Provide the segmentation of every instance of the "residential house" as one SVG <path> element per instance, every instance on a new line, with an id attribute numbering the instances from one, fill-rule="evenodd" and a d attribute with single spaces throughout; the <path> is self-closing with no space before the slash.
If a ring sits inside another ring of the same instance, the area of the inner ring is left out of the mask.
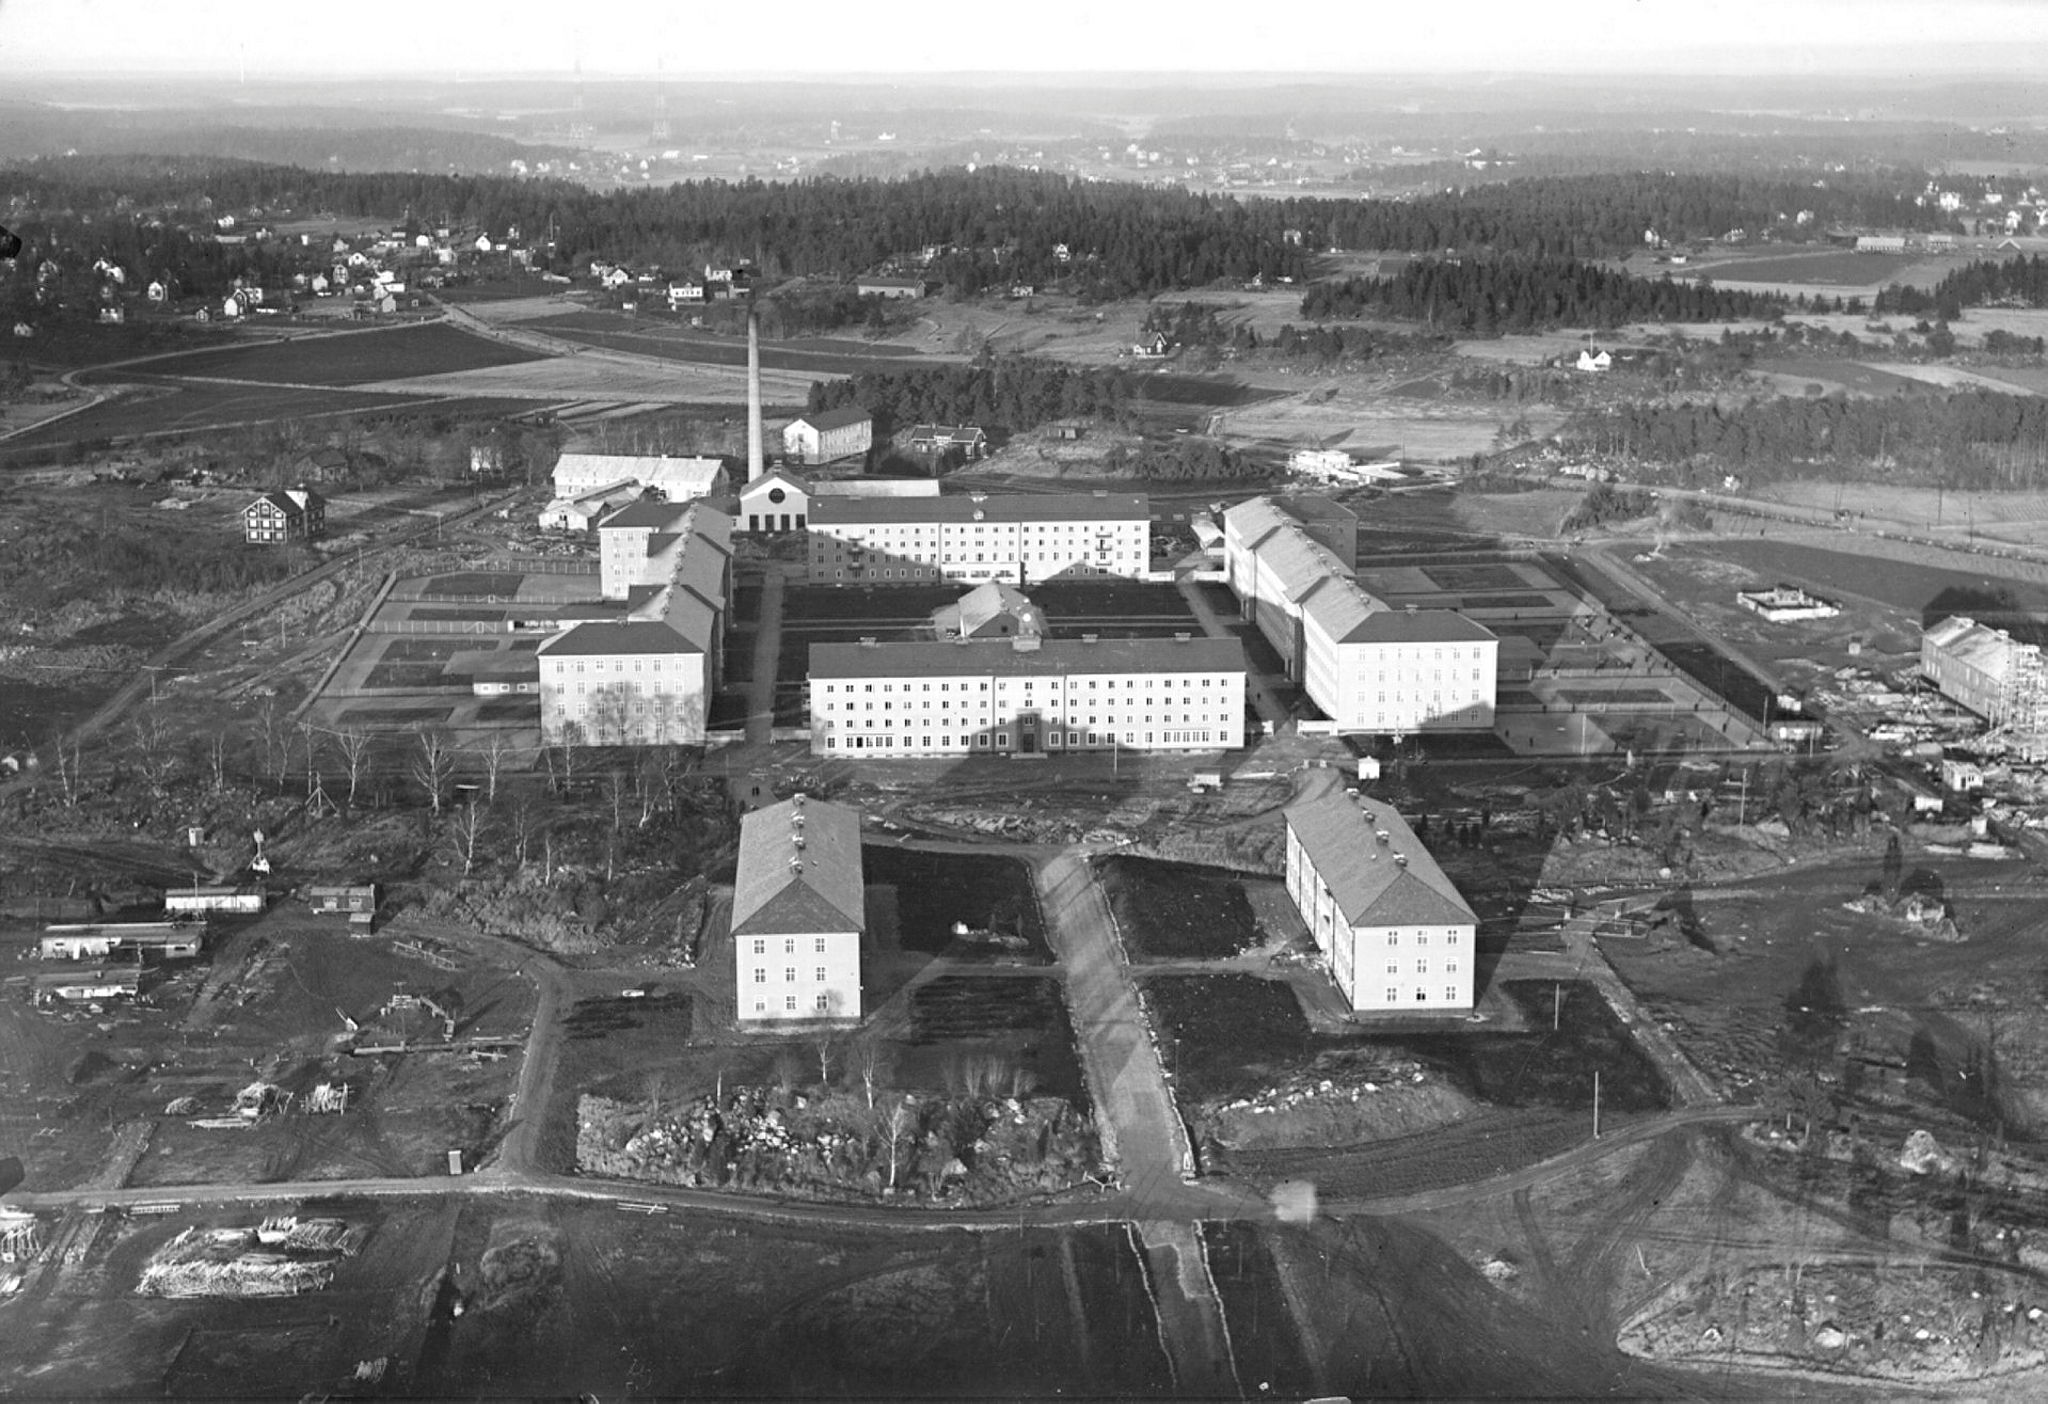
<path id="1" fill-rule="evenodd" d="M 1046 617 L 1042 609 L 1020 591 L 1005 583 L 992 581 L 976 587 L 958 600 L 940 607 L 932 616 L 932 627 L 940 640 L 1028 637 L 1042 637 L 1049 632 Z"/>
<path id="2" fill-rule="evenodd" d="M 244 508 L 245 542 L 252 544 L 282 544 L 294 541 L 309 541 L 324 534 L 326 503 L 318 493 L 303 486 L 297 489 L 264 493 Z"/>
<path id="3" fill-rule="evenodd" d="M 743 1023 L 858 1019 L 863 1012 L 860 953 L 866 925 L 865 888 L 859 810 L 799 795 L 752 812 L 742 818 L 730 919 L 735 948 L 736 1013 Z"/>
<path id="4" fill-rule="evenodd" d="M 865 410 L 851 406 L 797 417 L 783 428 L 784 455 L 799 464 L 816 465 L 865 454 L 871 449 L 873 440 L 873 419 Z"/>
<path id="5" fill-rule="evenodd" d="M 957 450 L 968 461 L 981 458 L 988 450 L 988 437 L 980 427 L 969 425 L 917 424 L 912 429 L 908 446 L 912 453 L 937 455 Z"/>
<path id="6" fill-rule="evenodd" d="M 1310 931 L 1338 989 L 1355 1012 L 1433 1012 L 1473 1008 L 1477 916 L 1400 815 L 1389 805 L 1361 796 L 1333 793 L 1286 809 L 1285 882 L 1290 897 Z"/>

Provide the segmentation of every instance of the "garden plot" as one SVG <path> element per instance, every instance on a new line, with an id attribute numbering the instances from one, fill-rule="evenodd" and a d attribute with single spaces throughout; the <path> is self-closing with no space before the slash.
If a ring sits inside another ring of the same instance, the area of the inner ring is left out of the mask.
<path id="1" fill-rule="evenodd" d="M 873 933 L 876 944 L 908 951 L 959 958 L 1009 959 L 1049 964 L 1052 955 L 1028 869 L 1017 859 L 996 855 L 928 851 L 892 845 L 865 845 L 862 852 L 869 886 L 894 888 L 895 930 Z"/>
<path id="2" fill-rule="evenodd" d="M 1409 1135 L 1498 1111 L 1532 1111 L 1544 1118 L 1591 1108 L 1594 1072 L 1601 1073 L 1603 1111 L 1623 1114 L 1663 1109 L 1670 1101 L 1658 1073 L 1590 985 L 1511 982 L 1505 987 L 1532 1031 L 1514 1034 L 1475 1027 L 1449 1032 L 1411 1029 L 1326 1035 L 1313 1031 L 1289 985 L 1244 975 L 1150 977 L 1141 986 L 1190 1118 L 1201 1136 L 1229 1155 L 1306 1147 L 1351 1147 L 1384 1137 Z M 1553 990 L 1560 988 L 1557 1031 L 1550 1030 Z"/>
<path id="3" fill-rule="evenodd" d="M 1241 878 L 1220 870 L 1134 857 L 1110 856 L 1097 861 L 1096 873 L 1130 957 L 1135 961 L 1226 959 L 1256 948 L 1263 936 Z"/>

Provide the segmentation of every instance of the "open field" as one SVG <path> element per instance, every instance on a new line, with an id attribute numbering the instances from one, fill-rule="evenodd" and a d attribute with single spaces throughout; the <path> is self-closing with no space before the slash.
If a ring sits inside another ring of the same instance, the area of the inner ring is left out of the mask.
<path id="1" fill-rule="evenodd" d="M 1920 565 L 1793 542 L 1764 539 L 1739 539 L 1714 543 L 1710 549 L 1714 557 L 1745 566 L 1758 576 L 1804 584 L 1826 595 L 1832 591 L 1849 592 L 1911 614 L 1921 623 L 1933 623 L 1950 613 L 2048 611 L 2048 586 L 2014 579 L 1991 570 L 1975 571 Z"/>
<path id="2" fill-rule="evenodd" d="M 310 1201 L 300 1212 L 336 1215 L 369 1230 L 360 1255 L 342 1260 L 329 1288 L 302 1298 L 222 1302 L 138 1298 L 132 1290 L 145 1260 L 184 1228 L 252 1224 L 251 1210 L 225 1209 L 163 1217 L 110 1217 L 83 1264 L 56 1269 L 57 1284 L 10 1307 L 24 1347 L 0 1362 L 0 1383 L 39 1395 L 296 1397 L 309 1389 L 349 1395 L 357 1362 L 383 1360 L 382 1392 L 412 1396 L 661 1397 L 959 1397 L 994 1379 L 1037 1395 L 1164 1396 L 1172 1391 L 1143 1272 L 1121 1227 L 971 1233 L 767 1225 L 680 1213 L 650 1219 L 601 1204 L 469 1197 L 442 1201 Z"/>
<path id="3" fill-rule="evenodd" d="M 526 363 L 541 359 L 536 353 L 468 333 L 441 322 L 423 325 L 300 337 L 181 354 L 148 362 L 138 368 L 152 375 L 262 381 L 279 384 L 345 387 L 368 383 Z"/>
<path id="4" fill-rule="evenodd" d="M 233 425 L 270 423 L 414 408 L 457 413 L 457 406 L 428 401 L 403 393 L 369 393 L 350 390 L 310 390 L 166 381 L 145 386 L 61 419 L 45 422 L 0 443 L 0 456 L 62 444 L 181 433 Z M 530 401 L 518 405 L 494 404 L 490 412 L 510 415 L 533 407 Z"/>
<path id="5" fill-rule="evenodd" d="M 650 324 L 615 314 L 584 312 L 522 323 L 523 328 L 541 332 L 570 343 L 677 362 L 745 369 L 748 350 L 744 338 L 719 336 L 683 328 Z M 913 359 L 931 359 L 910 348 L 882 343 L 870 348 L 853 341 L 830 343 L 821 339 L 811 342 L 763 342 L 759 351 L 762 370 L 830 377 L 848 376 L 864 370 L 903 365 Z"/>
<path id="6" fill-rule="evenodd" d="M 654 404 L 724 406 L 740 414 L 745 401 L 745 369 L 688 362 L 655 363 L 638 358 L 595 352 L 452 373 L 425 374 L 405 379 L 371 382 L 362 388 L 420 394 L 552 402 L 583 400 Z M 794 413 L 803 406 L 815 373 L 764 370 L 762 376 L 764 403 Z"/>
<path id="7" fill-rule="evenodd" d="M 1894 284 L 1931 288 L 1939 279 L 1968 260 L 1964 255 L 1885 254 L 1830 247 L 1809 252 L 1787 252 L 1700 258 L 1683 267 L 1643 266 L 1631 261 L 1630 269 L 1640 276 L 1655 276 L 1668 271 L 1675 281 L 1689 281 L 1704 275 L 1718 287 L 1771 291 L 1783 285 L 1789 294 L 1831 288 L 1845 295 Z"/>

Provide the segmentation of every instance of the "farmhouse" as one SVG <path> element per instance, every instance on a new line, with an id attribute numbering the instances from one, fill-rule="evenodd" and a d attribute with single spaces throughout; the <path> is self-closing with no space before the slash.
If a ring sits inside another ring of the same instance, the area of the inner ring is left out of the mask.
<path id="1" fill-rule="evenodd" d="M 1596 352 L 1589 348 L 1581 350 L 1575 362 L 1575 367 L 1578 371 L 1593 373 L 1605 372 L 1611 368 L 1613 361 L 1612 354 L 1604 350 Z"/>
<path id="2" fill-rule="evenodd" d="M 303 487 L 294 490 L 267 492 L 244 508 L 245 542 L 252 544 L 280 544 L 313 539 L 324 533 L 326 501 L 316 492 Z"/>
<path id="3" fill-rule="evenodd" d="M 874 421 L 867 412 L 856 407 L 847 407 L 803 416 L 790 422 L 783 430 L 784 450 L 787 457 L 801 464 L 814 465 L 867 453 L 872 446 Z"/>
<path id="4" fill-rule="evenodd" d="M 1002 580 L 1021 585 L 1049 579 L 1144 578 L 1149 566 L 1150 510 L 1145 494 L 1093 493 L 990 495 L 982 494 L 875 500 L 824 498 L 811 507 L 808 579 L 815 583 L 894 584 Z"/>
<path id="5" fill-rule="evenodd" d="M 858 810 L 808 798 L 799 792 L 788 800 L 751 812 L 742 819 L 731 918 L 735 949 L 736 1012 L 741 1020 L 858 1019 L 862 1013 L 860 950 L 865 924 L 865 889 Z"/>
<path id="6" fill-rule="evenodd" d="M 741 490 L 738 529 L 757 534 L 807 530 L 810 502 L 816 498 L 937 498 L 941 487 L 936 479 L 859 477 L 842 479 L 811 480 L 782 468 L 753 479 Z"/>
<path id="7" fill-rule="evenodd" d="M 1239 599 L 1242 616 L 1254 623 L 1283 659 L 1288 674 L 1344 733 L 1403 734 L 1424 731 L 1492 729 L 1500 642 L 1489 630 L 1451 610 L 1393 610 L 1357 584 L 1352 567 L 1281 501 L 1267 496 L 1234 505 L 1224 513 L 1226 580 Z"/>
<path id="8" fill-rule="evenodd" d="M 969 461 L 982 457 L 988 450 L 987 435 L 980 427 L 969 425 L 918 424 L 913 427 L 908 444 L 912 453 L 934 455 L 957 449 Z"/>
<path id="9" fill-rule="evenodd" d="M 988 582 L 970 591 L 959 600 L 939 608 L 932 616 L 934 631 L 941 640 L 1022 637 L 1041 637 L 1048 631 L 1044 612 L 1021 592 L 1001 582 Z"/>
<path id="10" fill-rule="evenodd" d="M 874 296 L 892 299 L 919 299 L 925 296 L 926 286 L 923 280 L 889 277 L 866 277 L 856 281 L 856 292 L 858 296 Z"/>
<path id="11" fill-rule="evenodd" d="M 1075 750 L 1233 750 L 1242 743 L 1246 662 L 1238 639 L 1175 638 L 1046 640 L 1035 637 L 929 643 L 812 644 L 810 651 L 811 744 L 814 754 L 879 753 L 883 758 L 996 753 L 1026 755 Z"/>
<path id="12" fill-rule="evenodd" d="M 1357 1012 L 1465 1010 L 1473 1006 L 1477 917 L 1398 813 L 1382 802 L 1346 794 L 1333 794 L 1286 809 L 1285 877 L 1288 893 L 1325 957 L 1337 988 Z"/>
<path id="13" fill-rule="evenodd" d="M 643 500 L 600 523 L 600 583 L 605 597 L 627 604 L 622 618 L 577 622 L 548 638 L 536 650 L 544 738 L 551 744 L 633 745 L 702 744 L 705 735 L 709 699 L 721 674 L 724 621 L 731 588 L 731 519 L 702 501 L 676 507 Z"/>

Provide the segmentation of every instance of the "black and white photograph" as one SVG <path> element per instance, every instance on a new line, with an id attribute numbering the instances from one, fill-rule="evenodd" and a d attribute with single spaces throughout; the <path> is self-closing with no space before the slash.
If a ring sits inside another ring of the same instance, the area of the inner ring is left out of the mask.
<path id="1" fill-rule="evenodd" d="M 2036 0 L 1582 0 L 1571 7 L 1324 0 L 1253 10 L 1111 1 L 1069 12 L 788 0 L 770 9 L 463 1 L 372 11 L 204 0 L 0 0 L 0 1401 L 721 1401 L 2016 1400 L 2048 1397 L 2048 13 Z"/>

